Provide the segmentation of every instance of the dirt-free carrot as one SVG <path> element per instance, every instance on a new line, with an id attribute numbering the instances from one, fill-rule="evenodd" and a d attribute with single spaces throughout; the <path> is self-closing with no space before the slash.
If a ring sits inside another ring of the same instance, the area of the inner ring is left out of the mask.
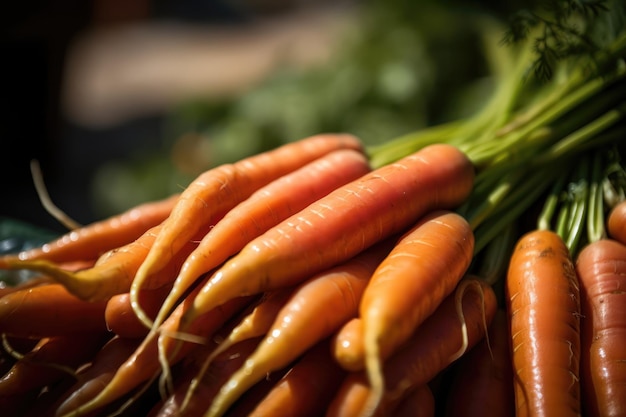
<path id="1" fill-rule="evenodd" d="M 162 228 L 144 261 L 137 272 L 133 283 L 134 289 L 142 288 L 146 277 L 163 268 L 180 249 L 202 229 L 217 222 L 218 218 L 249 197 L 260 188 L 322 156 L 339 149 L 348 149 L 363 150 L 363 144 L 355 137 L 348 134 L 325 134 L 310 137 L 283 145 L 279 147 L 241 160 L 233 164 L 225 164 L 202 173 L 185 188 L 170 215 L 162 224 Z"/>
<path id="2" fill-rule="evenodd" d="M 387 411 L 395 409 L 402 400 L 408 396 L 412 389 L 427 383 L 457 359 L 466 349 L 470 349 L 486 335 L 486 327 L 491 323 L 497 307 L 496 295 L 491 286 L 480 280 L 465 278 L 454 293 L 448 296 L 432 315 L 425 320 L 402 348 L 386 360 L 383 367 L 386 390 L 375 415 L 388 416 Z M 365 371 L 350 372 L 343 382 L 330 405 L 326 417 L 349 417 L 360 416 L 367 410 L 365 406 L 371 395 L 371 388 Z M 459 316 L 459 307 L 462 307 L 462 316 Z"/>
<path id="3" fill-rule="evenodd" d="M 453 380 L 445 402 L 445 417 L 481 417 L 485 415 L 485 411 L 489 409 L 489 416 L 498 417 L 511 417 L 515 415 L 514 405 L 513 376 L 510 359 L 508 318 L 504 309 L 499 309 L 492 320 L 487 337 L 482 340 L 462 357 L 457 362 Z"/>
<path id="4" fill-rule="evenodd" d="M 551 230 L 534 229 L 520 237 L 511 256 L 505 286 L 511 336 L 510 343 L 513 363 L 516 415 L 520 417 L 527 416 L 581 416 L 581 397 L 579 368 L 580 352 L 580 300 L 578 280 L 570 253 L 562 238 Z"/>
<path id="5" fill-rule="evenodd" d="M 582 330 L 581 341 L 582 346 L 581 371 L 583 398 L 586 415 L 593 417 L 626 415 L 626 352 L 624 348 L 626 341 L 626 246 L 615 240 L 604 239 L 587 244 L 577 256 L 576 267 L 581 287 Z"/>
<path id="6" fill-rule="evenodd" d="M 371 171 L 365 155 L 352 149 L 342 149 L 323 156 L 290 173 L 283 176 L 261 188 L 226 214 L 206 235 L 182 266 L 171 293 L 165 301 L 153 325 L 158 326 L 169 312 L 173 305 L 200 275 L 216 267 L 243 248 L 249 241 L 338 187 Z M 141 312 L 137 311 L 138 316 L 142 318 Z M 149 326 L 149 320 L 143 320 Z"/>
<path id="7" fill-rule="evenodd" d="M 248 417 L 262 417 L 266 416 L 279 417 L 313 417 L 323 415 L 336 390 L 347 373 L 333 360 L 329 347 L 329 340 L 325 339 L 306 351 L 303 355 L 277 383 L 248 415 Z"/>
<path id="8" fill-rule="evenodd" d="M 619 203 L 611 209 L 607 221 L 607 231 L 610 237 L 626 245 L 626 200 Z"/>
<path id="9" fill-rule="evenodd" d="M 0 378 L 0 396 L 14 395 L 20 393 L 25 393 L 36 388 L 42 388 L 59 380 L 65 376 L 72 376 L 79 365 L 89 363 L 94 355 L 106 340 L 108 335 L 88 334 L 60 336 L 41 339 L 36 347 L 29 352 L 23 354 L 10 370 Z"/>
<path id="10" fill-rule="evenodd" d="M 178 198 L 176 194 L 161 200 L 143 203 L 124 212 L 90 224 L 69 232 L 58 238 L 42 246 L 17 253 L 0 257 L 0 264 L 6 259 L 37 260 L 45 260 L 57 263 L 80 260 L 87 260 L 96 259 L 106 252 L 124 245 L 135 240 L 150 228 L 162 222 L 170 213 Z"/>
<path id="11" fill-rule="evenodd" d="M 244 392 L 270 372 L 283 368 L 317 343 L 328 337 L 346 321 L 357 314 L 359 301 L 372 273 L 388 252 L 394 240 L 387 240 L 372 247 L 346 262 L 314 276 L 296 288 L 292 296 L 279 313 L 264 339 L 260 342 L 258 347 L 239 370 L 228 380 L 212 403 L 207 416 L 215 417 L 223 414 Z"/>
<path id="12" fill-rule="evenodd" d="M 363 324 L 361 317 L 354 317 L 345 323 L 335 334 L 332 341 L 331 348 L 335 359 L 340 365 L 344 369 L 348 371 L 358 371 L 364 369 L 364 365 Z"/>
<path id="13" fill-rule="evenodd" d="M 449 208 L 457 206 L 467 198 L 472 188 L 474 169 L 467 156 L 456 148 L 446 144 L 430 145 L 395 163 L 377 169 L 346 185 L 335 190 L 251 241 L 236 255 L 224 263 L 214 274 L 195 299 L 193 305 L 182 320 L 183 327 L 194 320 L 196 316 L 232 298 L 248 294 L 256 294 L 276 288 L 295 285 L 311 275 L 351 258 L 377 242 L 402 231 L 426 213 L 437 208 Z"/>
<path id="14" fill-rule="evenodd" d="M 425 384 L 413 389 L 403 401 L 399 404 L 397 409 L 393 413 L 393 417 L 435 417 L 435 400 L 433 392 L 427 384 Z M 489 409 L 484 407 L 482 416 L 483 414 L 484 416 Z M 466 383 L 471 384 L 470 379 Z"/>
<path id="15" fill-rule="evenodd" d="M 107 301 L 105 312 L 105 321 L 108 329 L 112 332 L 122 337 L 127 337 L 131 338 L 144 337 L 148 334 L 149 330 L 137 317 L 131 305 L 130 294 L 127 292 L 115 295 Z M 160 308 L 161 304 L 171 289 L 171 285 L 166 285 L 155 289 L 145 289 L 140 291 L 138 300 L 146 314 L 150 317 L 155 317 Z"/>
<path id="16" fill-rule="evenodd" d="M 0 333 L 22 337 L 49 337 L 80 333 L 98 333 L 107 332 L 104 317 L 106 302 L 87 302 L 77 298 L 60 284 L 52 283 L 21 290 L 6 295 L 0 298 Z"/>
<path id="17" fill-rule="evenodd" d="M 455 288 L 466 272 L 472 260 L 474 248 L 474 235 L 468 222 L 461 215 L 448 211 L 434 211 L 424 216 L 420 221 L 398 240 L 391 252 L 376 269 L 363 294 L 359 307 L 359 314 L 363 323 L 363 342 L 365 366 L 371 386 L 370 409 L 375 410 L 384 393 L 384 380 L 382 374 L 382 361 L 388 357 L 413 334 L 416 329 Z"/>

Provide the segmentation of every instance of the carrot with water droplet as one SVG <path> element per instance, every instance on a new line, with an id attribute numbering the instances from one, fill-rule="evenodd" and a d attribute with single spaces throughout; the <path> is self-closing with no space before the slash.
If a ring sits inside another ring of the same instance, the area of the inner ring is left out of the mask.
<path id="1" fill-rule="evenodd" d="M 261 188 L 226 214 L 206 235 L 184 263 L 175 281 L 171 293 L 164 302 L 153 326 L 158 326 L 169 312 L 173 305 L 200 275 L 216 267 L 243 248 L 249 241 L 338 187 L 371 171 L 365 155 L 352 149 L 344 149 L 331 152 L 276 180 Z M 148 327 L 153 324 L 139 311 L 135 311 Z M 134 284 L 131 289 L 138 287 Z"/>
<path id="2" fill-rule="evenodd" d="M 468 157 L 455 147 L 444 143 L 427 147 L 393 164 L 379 168 L 344 186 L 340 187 L 250 242 L 237 254 L 217 269 L 198 295 L 182 320 L 183 329 L 199 315 L 230 299 L 247 294 L 257 294 L 273 289 L 295 285 L 311 275 L 351 258 L 376 243 L 407 228 L 426 213 L 438 208 L 451 208 L 460 204 L 468 197 L 473 185 L 474 169 Z"/>
<path id="3" fill-rule="evenodd" d="M 569 250 L 559 235 L 549 230 L 533 229 L 519 239 L 512 254 L 506 278 L 506 297 L 510 326 L 516 409 L 516 416 L 581 416 L 581 398 L 579 369 L 580 353 L 580 300 L 578 280 Z"/>

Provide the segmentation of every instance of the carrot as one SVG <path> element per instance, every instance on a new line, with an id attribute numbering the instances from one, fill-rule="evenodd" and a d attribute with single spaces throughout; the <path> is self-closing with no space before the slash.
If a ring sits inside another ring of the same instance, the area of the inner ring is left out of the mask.
<path id="1" fill-rule="evenodd" d="M 382 375 L 382 361 L 391 355 L 441 303 L 445 297 L 451 293 L 464 275 L 472 260 L 474 247 L 474 237 L 469 223 L 462 217 L 454 212 L 442 211 L 435 211 L 425 216 L 399 240 L 389 255 L 377 268 L 366 288 L 359 306 L 359 313 L 363 323 L 363 341 L 365 366 L 371 386 L 371 397 L 368 407 L 373 410 L 377 407 L 384 393 L 384 381 Z"/>
<path id="2" fill-rule="evenodd" d="M 87 302 L 79 299 L 70 293 L 62 285 L 53 283 L 17 291 L 6 295 L 0 298 L 0 333 L 22 337 L 49 337 L 88 332 L 93 333 L 107 332 L 104 317 L 106 302 Z"/>
<path id="3" fill-rule="evenodd" d="M 14 365 L 0 380 L 0 396 L 14 395 L 20 393 L 24 393 L 36 388 L 40 389 L 61 379 L 65 376 L 74 374 L 78 366 L 89 362 L 93 356 L 106 340 L 104 332 L 102 335 L 78 335 L 60 336 L 42 339 L 34 349 L 20 357 Z"/>
<path id="4" fill-rule="evenodd" d="M 512 360 L 513 364 L 516 416 L 579 416 L 581 411 L 579 373 L 580 343 L 580 304 L 578 280 L 569 251 L 561 237 L 550 230 L 533 229 L 518 240 L 511 257 L 506 279 L 506 292 L 507 306 L 510 323 Z"/>
<path id="5" fill-rule="evenodd" d="M 446 397 L 446 403 L 445 415 L 451 417 L 477 417 L 485 415 L 485 410 L 489 410 L 489 415 L 495 417 L 513 417 L 515 413 L 514 406 L 513 377 L 510 359 L 508 319 L 504 309 L 499 309 L 495 314 L 490 326 L 488 336 L 481 341 L 457 362 L 453 381 Z"/>
<path id="6" fill-rule="evenodd" d="M 345 149 L 332 152 L 309 163 L 291 173 L 281 177 L 261 188 L 226 214 L 202 240 L 196 249 L 189 255 L 176 279 L 171 293 L 165 301 L 154 323 L 156 327 L 163 321 L 165 314 L 171 310 L 172 306 L 200 275 L 218 266 L 229 257 L 235 254 L 248 242 L 279 222 L 292 215 L 336 188 L 365 174 L 370 170 L 367 159 L 363 153 L 350 149 Z M 150 320 L 143 320 L 148 326 Z M 144 315 L 137 311 L 139 318 Z"/>
<path id="7" fill-rule="evenodd" d="M 462 353 L 471 348 L 486 335 L 486 328 L 492 321 L 497 305 L 496 295 L 491 286 L 480 280 L 467 278 L 461 281 L 457 290 L 446 298 L 430 317 L 424 321 L 402 347 L 385 361 L 383 368 L 385 383 L 385 393 L 376 411 L 377 415 L 386 416 L 388 411 L 396 408 L 400 402 L 406 398 L 412 390 L 427 383 L 457 359 Z M 372 390 L 365 371 L 351 372 L 342 383 L 328 409 L 326 417 L 349 416 L 358 416 L 367 410 L 366 405 Z"/>
<path id="8" fill-rule="evenodd" d="M 626 341 L 626 277 L 626 246 L 614 240 L 604 239 L 589 244 L 582 249 L 577 258 L 576 268 L 581 286 L 582 332 L 581 339 L 583 355 L 581 359 L 581 367 L 583 395 L 583 403 L 588 417 L 626 415 L 626 355 L 624 348 Z"/>
<path id="9" fill-rule="evenodd" d="M 336 333 L 333 337 L 333 341 L 331 347 L 335 360 L 339 363 L 342 368 L 348 371 L 355 371 L 362 370 L 364 365 L 363 327 L 363 323 L 361 317 L 354 317 L 345 323 Z"/>
<path id="10" fill-rule="evenodd" d="M 618 241 L 623 244 L 626 244 L 626 199 L 612 208 L 609 214 L 607 221 L 607 230 L 610 237 Z"/>
<path id="11" fill-rule="evenodd" d="M 221 415 L 249 388 L 270 372 L 283 368 L 317 343 L 328 337 L 346 321 L 357 314 L 359 301 L 371 275 L 388 251 L 392 241 L 386 241 L 365 251 L 349 261 L 314 276 L 295 289 L 291 298 L 281 310 L 266 336 L 240 369 L 226 382 L 212 403 L 207 415 L 215 417 Z"/>
<path id="12" fill-rule="evenodd" d="M 221 216 L 246 199 L 260 188 L 320 157 L 338 149 L 353 149 L 362 151 L 363 147 L 359 140 L 351 135 L 328 134 L 309 137 L 296 142 L 289 143 L 272 150 L 243 159 L 233 164 L 226 164 L 206 171 L 191 182 L 181 194 L 169 217 L 163 223 L 163 228 L 157 237 L 146 258 L 140 267 L 133 282 L 133 292 L 141 288 L 147 276 L 163 268 L 174 254 L 178 252 L 191 238 L 208 225 L 217 221 L 217 215 Z"/>
<path id="13" fill-rule="evenodd" d="M 136 239 L 148 229 L 160 223 L 168 216 L 178 199 L 178 195 L 176 194 L 161 200 L 147 202 L 134 207 L 124 212 L 71 231 L 56 239 L 39 247 L 8 255 L 0 256 L 0 264 L 9 259 L 32 260 L 45 260 L 57 263 L 79 260 L 89 260 L 97 258 L 106 252 L 124 245 Z"/>
<path id="14" fill-rule="evenodd" d="M 149 330 L 137 317 L 131 305 L 130 296 L 130 292 L 114 295 L 107 302 L 105 312 L 105 320 L 108 330 L 120 336 L 131 338 L 144 337 L 148 334 Z M 146 313 L 151 317 L 155 317 L 163 301 L 171 289 L 171 285 L 166 285 L 155 289 L 145 289 L 140 291 L 138 301 Z"/>
<path id="15" fill-rule="evenodd" d="M 454 207 L 464 201 L 471 191 L 473 180 L 473 166 L 467 157 L 455 147 L 443 143 L 427 147 L 395 163 L 375 170 L 350 183 L 335 190 L 251 241 L 236 255 L 223 264 L 214 274 L 195 299 L 193 305 L 182 320 L 183 328 L 200 314 L 232 298 L 248 294 L 255 294 L 281 287 L 295 285 L 312 274 L 318 272 L 349 259 L 375 243 L 403 230 L 424 214 L 436 208 Z"/>
<path id="16" fill-rule="evenodd" d="M 248 417 L 262 417 L 266 416 L 279 417 L 286 417 L 297 416 L 302 417 L 323 415 L 336 390 L 347 373 L 334 362 L 329 349 L 329 340 L 327 339 L 310 348 L 278 382 L 248 415 Z"/>
<path id="17" fill-rule="evenodd" d="M 435 417 L 435 399 L 432 391 L 428 385 L 425 384 L 413 389 L 413 390 L 401 403 L 395 411 L 394 409 L 393 417 Z M 486 410 L 492 411 L 487 408 L 483 408 L 483 415 Z M 471 385 L 471 379 L 466 382 Z"/>
<path id="18" fill-rule="evenodd" d="M 148 253 L 162 227 L 161 223 L 151 228 L 134 241 L 101 255 L 92 267 L 74 272 L 59 265 L 46 260 L 6 260 L 7 267 L 15 269 L 28 269 L 35 270 L 48 275 L 65 286 L 71 293 L 86 301 L 96 301 L 107 300 L 114 295 L 128 292 L 138 270 Z M 145 278 L 145 288 L 157 288 L 172 281 L 176 275 L 185 258 L 197 246 L 197 240 L 192 239 L 186 243 L 181 251 L 175 255 L 167 266 Z M 202 235 L 204 230 L 198 233 Z"/>

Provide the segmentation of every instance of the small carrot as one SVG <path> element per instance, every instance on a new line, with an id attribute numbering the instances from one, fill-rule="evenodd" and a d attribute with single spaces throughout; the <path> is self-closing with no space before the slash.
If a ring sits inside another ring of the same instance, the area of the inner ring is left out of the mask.
<path id="1" fill-rule="evenodd" d="M 349 261 L 314 276 L 296 288 L 291 298 L 280 311 L 266 337 L 260 342 L 258 347 L 239 370 L 226 382 L 212 403 L 206 415 L 214 417 L 221 415 L 248 389 L 270 372 L 283 368 L 317 343 L 328 337 L 347 320 L 356 315 L 360 298 L 374 270 L 388 252 L 392 241 L 388 240 L 365 251 Z"/>
<path id="2" fill-rule="evenodd" d="M 325 339 L 305 352 L 302 356 L 277 383 L 248 415 L 248 417 L 262 417 L 266 416 L 279 417 L 290 417 L 294 416 L 303 417 L 313 417 L 323 415 L 336 390 L 347 373 L 335 363 L 331 355 L 329 347 L 329 340 Z"/>
<path id="3" fill-rule="evenodd" d="M 481 280 L 466 278 L 461 281 L 456 291 L 445 299 L 432 315 L 427 318 L 401 348 L 385 361 L 383 368 L 385 383 L 385 393 L 376 411 L 377 415 L 386 416 L 388 410 L 393 410 L 408 396 L 412 389 L 426 384 L 485 336 L 487 326 L 491 323 L 497 307 L 496 295 L 491 286 Z M 340 416 L 351 417 L 362 415 L 367 410 L 366 405 L 372 390 L 365 371 L 350 372 L 338 390 L 328 409 L 326 417 L 336 417 Z"/>
<path id="4" fill-rule="evenodd" d="M 511 257 L 506 279 L 506 296 L 509 319 L 514 378 L 516 416 L 579 416 L 581 412 L 581 401 L 579 369 L 580 347 L 580 301 L 578 281 L 570 253 L 563 240 L 559 235 L 549 230 L 533 229 L 518 240 Z"/>
<path id="5" fill-rule="evenodd" d="M 508 321 L 505 309 L 499 309 L 492 320 L 487 337 L 482 340 L 457 362 L 453 380 L 445 402 L 445 415 L 449 417 L 481 417 L 485 415 L 485 410 L 489 410 L 489 415 L 495 417 L 511 417 L 515 415 L 514 404 L 513 377 L 510 358 Z"/>
<path id="6" fill-rule="evenodd" d="M 79 299 L 70 293 L 62 285 L 53 283 L 17 291 L 6 295 L 0 298 L 0 333 L 22 337 L 49 337 L 80 333 L 98 333 L 107 332 L 104 317 L 106 302 L 87 302 Z"/>
<path id="7" fill-rule="evenodd" d="M 397 409 L 393 413 L 393 417 L 435 417 L 435 400 L 433 392 L 427 384 L 425 384 L 413 389 L 403 401 L 399 404 Z M 489 408 L 483 408 L 483 416 L 487 409 Z M 471 385 L 471 379 L 466 382 Z"/>
<path id="8" fill-rule="evenodd" d="M 354 317 L 345 323 L 336 333 L 333 337 L 333 342 L 331 346 L 333 356 L 343 369 L 350 371 L 358 371 L 364 369 L 363 323 L 361 317 Z"/>
<path id="9" fill-rule="evenodd" d="M 103 334 L 74 335 L 60 336 L 41 339 L 35 348 L 21 356 L 13 366 L 0 380 L 0 396 L 14 395 L 20 393 L 24 393 L 37 388 L 41 389 L 61 379 L 65 376 L 74 374 L 78 366 L 89 363 L 93 356 L 106 340 L 107 335 Z"/>
<path id="10" fill-rule="evenodd" d="M 134 291 L 142 287 L 146 277 L 166 266 L 172 256 L 177 252 L 202 229 L 215 222 L 222 216 L 250 196 L 260 188 L 322 156 L 339 149 L 347 149 L 364 150 L 361 143 L 355 136 L 344 134 L 317 135 L 283 145 L 275 149 L 245 158 L 233 164 L 227 164 L 211 169 L 200 175 L 189 184 L 181 194 L 169 217 L 162 224 L 162 228 L 144 261 L 141 265 L 133 281 Z"/>
<path id="11" fill-rule="evenodd" d="M 359 308 L 359 313 L 363 323 L 363 342 L 365 366 L 371 386 L 372 395 L 369 407 L 374 411 L 384 394 L 384 382 L 382 374 L 382 361 L 388 357 L 413 334 L 417 328 L 455 288 L 466 272 L 472 260 L 474 247 L 474 235 L 468 222 L 461 216 L 453 212 L 443 211 L 435 211 L 425 216 L 398 241 L 391 252 L 376 269 L 364 292 Z"/>
<path id="12" fill-rule="evenodd" d="M 455 207 L 466 199 L 472 189 L 474 169 L 467 156 L 451 145 L 439 144 L 429 146 L 393 164 L 379 168 L 344 186 L 340 187 L 251 241 L 237 254 L 222 265 L 203 288 L 182 320 L 183 328 L 200 314 L 232 298 L 248 294 L 256 294 L 281 287 L 295 285 L 312 274 L 323 270 L 351 258 L 365 249 L 393 234 L 399 233 L 426 213 L 436 208 Z"/>
<path id="13" fill-rule="evenodd" d="M 610 237 L 619 242 L 626 245 L 626 199 L 613 207 L 609 213 L 607 221 L 607 231 Z"/>
<path id="14" fill-rule="evenodd" d="M 261 188 L 226 214 L 206 235 L 184 263 L 176 279 L 171 293 L 165 301 L 153 325 L 158 327 L 174 304 L 199 276 L 218 266 L 229 257 L 237 253 L 248 242 L 279 222 L 292 215 L 336 188 L 365 174 L 371 169 L 364 154 L 351 149 L 345 149 L 332 152 L 309 163 L 289 174 L 283 176 Z M 136 313 L 142 318 L 141 310 Z M 146 325 L 152 324 L 146 319 Z"/>
<path id="15" fill-rule="evenodd" d="M 135 338 L 144 337 L 148 334 L 149 330 L 137 317 L 131 305 L 130 296 L 129 292 L 125 292 L 111 297 L 107 302 L 105 312 L 105 320 L 108 330 L 122 337 Z M 155 317 L 163 301 L 171 289 L 171 285 L 166 285 L 155 289 L 145 289 L 140 291 L 138 301 L 148 316 Z"/>
<path id="16" fill-rule="evenodd" d="M 583 392 L 583 402 L 586 414 L 591 417 L 626 415 L 626 353 L 624 349 L 626 341 L 626 258 L 626 246 L 614 240 L 604 239 L 587 244 L 577 256 L 576 267 L 581 287 L 582 329 L 581 341 L 582 345 L 581 372 Z"/>
<path id="17" fill-rule="evenodd" d="M 124 212 L 71 231 L 56 239 L 39 247 L 20 252 L 16 254 L 0 256 L 0 265 L 9 259 L 32 260 L 46 260 L 52 262 L 59 263 L 80 260 L 87 260 L 96 259 L 104 253 L 124 245 L 136 239 L 150 228 L 160 223 L 168 216 L 178 199 L 178 195 L 176 194 L 161 200 L 147 202 L 134 207 Z"/>

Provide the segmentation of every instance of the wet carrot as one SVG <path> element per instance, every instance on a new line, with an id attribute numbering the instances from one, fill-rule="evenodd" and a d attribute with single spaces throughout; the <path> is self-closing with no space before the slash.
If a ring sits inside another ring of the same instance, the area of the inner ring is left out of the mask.
<path id="1" fill-rule="evenodd" d="M 581 373 L 583 392 L 583 402 L 586 414 L 591 417 L 626 415 L 626 353 L 624 349 L 626 339 L 626 246 L 614 240 L 604 239 L 589 244 L 582 249 L 577 258 L 576 267 L 581 287 L 582 328 L 581 341 L 582 346 Z"/>
<path id="2" fill-rule="evenodd" d="M 350 371 L 355 371 L 362 370 L 364 366 L 363 325 L 361 317 L 354 317 L 345 323 L 336 333 L 333 337 L 333 341 L 331 348 L 333 352 L 333 356 L 343 369 Z"/>
<path id="3" fill-rule="evenodd" d="M 363 153 L 350 149 L 344 149 L 329 153 L 307 164 L 302 167 L 271 182 L 254 193 L 247 199 L 228 212 L 202 240 L 194 251 L 189 255 L 175 281 L 173 290 L 166 300 L 154 324 L 158 326 L 173 305 L 200 275 L 216 267 L 243 248 L 250 240 L 257 237 L 273 226 L 340 186 L 361 176 L 370 171 L 367 159 Z M 146 318 L 146 325 L 150 324 Z M 140 317 L 142 312 L 137 312 Z"/>
<path id="4" fill-rule="evenodd" d="M 580 301 L 578 280 L 569 251 L 559 235 L 549 230 L 533 229 L 518 240 L 510 260 L 506 281 L 507 308 L 510 322 L 511 342 L 514 378 L 516 416 L 579 416 L 581 412 L 581 401 L 579 368 L 580 352 Z"/>
<path id="5" fill-rule="evenodd" d="M 467 157 L 455 147 L 443 143 L 427 147 L 393 164 L 382 167 L 363 176 L 359 179 L 337 189 L 248 243 L 239 253 L 224 263 L 214 274 L 195 299 L 193 305 L 182 319 L 183 329 L 200 314 L 232 298 L 249 294 L 257 294 L 273 289 L 297 284 L 311 275 L 351 258 L 377 242 L 402 231 L 426 213 L 437 208 L 455 207 L 465 200 L 471 190 L 473 182 L 473 166 Z"/>

